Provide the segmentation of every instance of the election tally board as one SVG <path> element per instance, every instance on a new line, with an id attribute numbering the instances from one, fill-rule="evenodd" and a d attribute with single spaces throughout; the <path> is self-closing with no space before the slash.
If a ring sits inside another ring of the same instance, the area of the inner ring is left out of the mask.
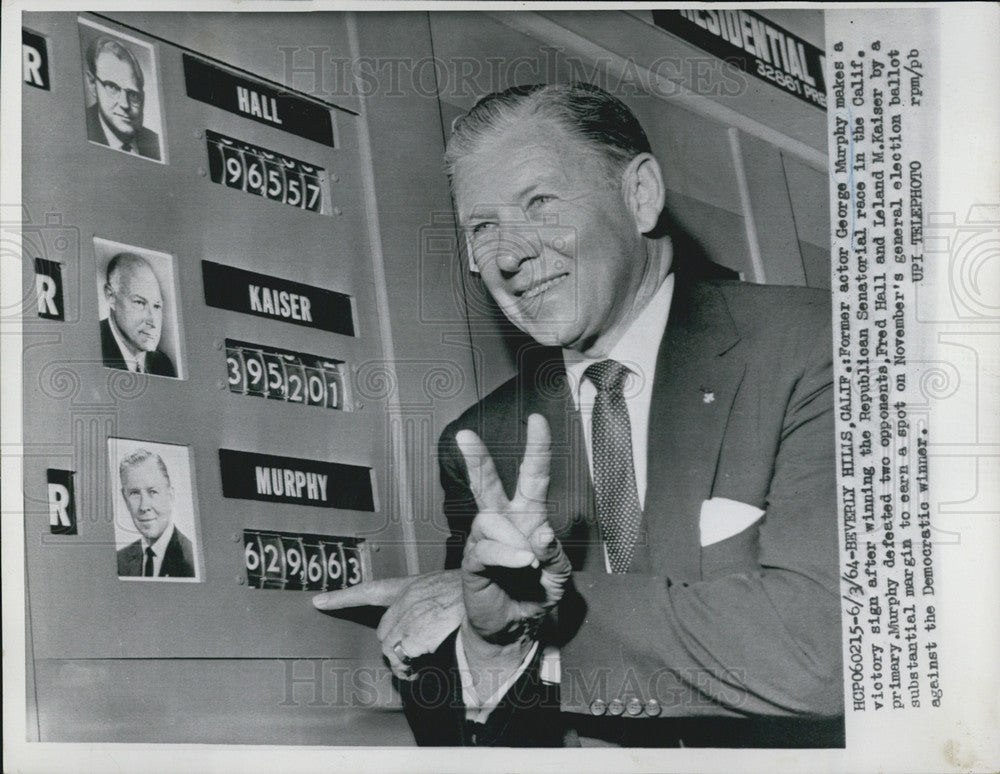
<path id="1" fill-rule="evenodd" d="M 373 648 L 361 632 L 266 592 L 325 592 L 408 571 L 403 551 L 404 535 L 383 506 L 389 472 L 384 395 L 356 394 L 357 365 L 383 360 L 356 110 L 288 90 L 267 73 L 254 74 L 241 62 L 222 62 L 193 49 L 184 31 L 139 29 L 96 14 L 40 14 L 24 30 L 25 128 L 38 139 L 25 147 L 25 204 L 41 214 L 40 201 L 58 213 L 25 230 L 26 265 L 25 374 L 43 387 L 24 395 L 29 434 L 58 452 L 37 455 L 25 466 L 29 521 L 28 573 L 45 608 L 34 620 L 37 659 L 252 655 L 322 656 L 334 652 L 361 654 Z M 124 583 L 123 556 L 140 537 L 126 502 L 122 477 L 130 459 L 148 452 L 162 459 L 173 495 L 173 524 L 195 553 L 191 576 L 155 578 L 163 583 Z M 156 275 L 162 319 L 155 357 L 172 365 L 172 376 L 151 368 L 139 375 L 108 359 L 106 333 L 124 337 L 123 325 L 111 330 L 109 266 L 120 253 L 138 256 Z M 108 38 L 130 52 L 143 76 L 142 132 L 131 149 L 114 145 L 94 98 L 105 86 L 88 77 L 87 49 Z M 242 627 L 240 610 L 274 623 L 221 648 Z M 199 621 L 200 635 L 188 641 L 169 634 L 179 615 Z M 96 610 L 86 632 L 63 626 L 79 608 Z M 49 338 L 45 346 L 26 346 L 35 335 Z M 136 626 L 115 624 L 124 609 Z M 155 600 L 169 594 L 174 603 L 166 609 Z"/>

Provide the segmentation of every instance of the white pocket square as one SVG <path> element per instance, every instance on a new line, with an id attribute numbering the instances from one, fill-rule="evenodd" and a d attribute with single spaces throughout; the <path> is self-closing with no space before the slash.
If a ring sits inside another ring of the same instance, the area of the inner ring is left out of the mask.
<path id="1" fill-rule="evenodd" d="M 726 539 L 742 531 L 756 522 L 765 514 L 763 510 L 742 502 L 720 497 L 714 497 L 702 502 L 699 521 L 701 547 L 705 547 Z"/>

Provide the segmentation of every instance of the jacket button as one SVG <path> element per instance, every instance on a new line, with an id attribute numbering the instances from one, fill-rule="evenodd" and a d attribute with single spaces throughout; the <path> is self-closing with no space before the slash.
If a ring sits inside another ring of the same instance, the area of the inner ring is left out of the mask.
<path id="1" fill-rule="evenodd" d="M 661 711 L 660 703 L 655 699 L 651 699 L 645 703 L 645 708 L 646 714 L 651 717 L 655 717 L 659 715 Z"/>
<path id="2" fill-rule="evenodd" d="M 618 716 L 622 714 L 625 708 L 623 703 L 618 699 L 612 699 L 607 706 L 607 713 L 613 716 Z"/>
<path id="3" fill-rule="evenodd" d="M 641 714 L 643 710 L 643 704 L 637 697 L 631 697 L 626 704 L 626 713 L 631 716 L 636 716 Z"/>
<path id="4" fill-rule="evenodd" d="M 590 703 L 590 711 L 593 715 L 598 716 L 602 715 L 605 713 L 607 706 L 603 700 L 599 699 L 596 699 Z"/>

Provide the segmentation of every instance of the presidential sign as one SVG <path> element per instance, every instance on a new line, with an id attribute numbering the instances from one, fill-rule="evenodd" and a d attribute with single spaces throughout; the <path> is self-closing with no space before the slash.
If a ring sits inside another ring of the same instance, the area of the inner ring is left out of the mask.
<path id="1" fill-rule="evenodd" d="M 688 8 L 679 10 L 654 9 L 652 13 L 654 23 L 661 28 L 765 81 L 769 82 L 819 109 L 826 109 L 825 60 L 824 51 L 751 10 L 707 8 Z"/>

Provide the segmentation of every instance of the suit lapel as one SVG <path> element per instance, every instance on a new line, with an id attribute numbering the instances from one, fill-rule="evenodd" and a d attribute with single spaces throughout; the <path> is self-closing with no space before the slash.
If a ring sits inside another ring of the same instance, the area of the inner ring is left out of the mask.
<path id="1" fill-rule="evenodd" d="M 142 560 L 143 554 L 142 552 L 141 541 L 136 541 L 127 548 L 123 565 L 123 572 L 119 574 L 126 576 L 142 576 Z"/>
<path id="2" fill-rule="evenodd" d="M 702 501 L 711 497 L 717 462 L 730 411 L 745 370 L 745 362 L 732 350 L 740 338 L 719 288 L 706 284 L 690 284 L 678 278 L 667 327 L 658 355 L 650 410 L 647 458 L 647 488 L 640 548 L 629 572 L 663 574 L 677 582 L 697 581 L 701 575 L 699 518 Z"/>
<path id="3" fill-rule="evenodd" d="M 160 577 L 169 577 L 173 575 L 181 549 L 179 543 L 177 530 L 175 525 L 174 531 L 164 551 L 164 554 L 160 569 Z"/>

